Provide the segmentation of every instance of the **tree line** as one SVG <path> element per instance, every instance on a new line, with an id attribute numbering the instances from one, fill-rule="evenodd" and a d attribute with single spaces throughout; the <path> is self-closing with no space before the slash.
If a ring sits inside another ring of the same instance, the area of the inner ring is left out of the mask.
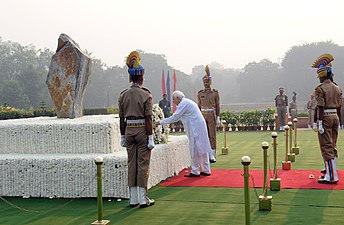
<path id="1" fill-rule="evenodd" d="M 218 89 L 220 94 L 220 100 L 222 104 L 234 103 L 273 102 L 279 87 L 284 87 L 287 95 L 291 97 L 294 90 L 297 94 L 297 100 L 306 101 L 319 81 L 316 76 L 316 70 L 311 68 L 312 62 L 320 55 L 324 53 L 331 53 L 334 57 L 333 68 L 336 82 L 341 86 L 344 82 L 344 56 L 344 48 L 330 41 L 325 42 L 308 43 L 297 46 L 292 46 L 281 59 L 280 63 L 265 59 L 248 63 L 242 68 L 225 68 L 222 64 L 215 62 L 210 63 L 210 68 L 213 79 L 213 88 Z M 0 105 L 6 104 L 18 108 L 38 108 L 41 102 L 45 102 L 49 108 L 53 106 L 48 89 L 45 83 L 51 58 L 54 52 L 48 49 L 38 49 L 32 45 L 24 46 L 16 42 L 4 41 L 0 38 Z M 129 78 L 124 60 L 116 66 L 109 66 L 91 55 L 92 59 L 92 69 L 90 81 L 84 96 L 84 107 L 91 108 L 113 106 L 117 106 L 117 100 L 121 91 L 129 87 Z M 144 85 L 152 91 L 154 104 L 162 98 L 161 83 L 162 70 L 165 70 L 165 82 L 168 70 L 173 90 L 173 66 L 168 64 L 165 55 L 145 52 L 138 49 L 142 58 L 141 62 L 146 71 Z M 193 99 L 197 92 L 203 88 L 202 79 L 205 73 L 205 65 L 195 65 L 190 75 L 175 69 L 177 79 L 177 89 L 183 91 L 188 98 Z"/>

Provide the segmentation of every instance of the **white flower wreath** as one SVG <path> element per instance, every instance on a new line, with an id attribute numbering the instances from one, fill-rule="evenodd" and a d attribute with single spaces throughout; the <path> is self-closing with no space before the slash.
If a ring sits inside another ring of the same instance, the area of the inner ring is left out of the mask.
<path id="1" fill-rule="evenodd" d="M 152 107 L 153 114 L 152 117 L 153 125 L 154 143 L 157 144 L 163 143 L 167 143 L 168 139 L 168 135 L 170 130 L 169 125 L 163 125 L 156 126 L 156 123 L 157 121 L 165 119 L 164 117 L 163 110 L 157 105 L 159 104 L 154 104 Z"/>

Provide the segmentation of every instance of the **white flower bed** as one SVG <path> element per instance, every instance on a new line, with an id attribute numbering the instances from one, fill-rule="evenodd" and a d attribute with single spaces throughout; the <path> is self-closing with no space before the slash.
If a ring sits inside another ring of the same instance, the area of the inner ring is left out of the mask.
<path id="1" fill-rule="evenodd" d="M 120 136 L 119 131 L 119 119 L 112 115 L 103 115 L 101 116 L 86 116 L 74 119 L 58 119 L 55 117 L 41 117 L 24 119 L 8 120 L 0 121 L 0 154 L 12 153 L 27 154 L 44 154 L 67 153 L 75 154 L 82 153 L 112 153 L 120 150 L 119 140 Z"/>
<path id="2" fill-rule="evenodd" d="M 103 197 L 128 198 L 127 177 L 127 154 L 124 148 L 119 147 L 119 135 L 118 120 L 112 115 L 108 116 L 88 116 L 71 120 L 67 119 L 41 118 L 0 121 L 0 196 L 56 197 L 61 198 L 96 197 L 97 193 L 96 186 L 96 166 L 94 162 L 95 157 L 100 156 L 104 157 L 103 172 Z M 157 184 L 163 180 L 174 175 L 190 164 L 190 157 L 188 147 L 188 140 L 186 136 L 170 136 L 168 144 L 158 144 L 152 151 L 149 182 L 149 188 Z"/>

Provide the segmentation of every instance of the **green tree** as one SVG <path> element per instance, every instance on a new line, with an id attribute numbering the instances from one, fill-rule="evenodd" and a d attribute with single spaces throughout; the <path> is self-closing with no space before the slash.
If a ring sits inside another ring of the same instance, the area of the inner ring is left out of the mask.
<path id="1" fill-rule="evenodd" d="M 0 105 L 2 105 L 6 103 L 11 106 L 17 108 L 25 108 L 29 107 L 30 103 L 28 96 L 25 94 L 19 82 L 14 80 L 6 80 L 1 84 L 0 89 Z"/>

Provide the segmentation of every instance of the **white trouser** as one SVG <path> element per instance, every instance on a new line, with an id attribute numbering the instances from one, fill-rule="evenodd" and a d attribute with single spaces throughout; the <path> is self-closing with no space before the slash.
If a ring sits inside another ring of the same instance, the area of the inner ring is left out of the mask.
<path id="1" fill-rule="evenodd" d="M 201 155 L 195 154 L 191 157 L 191 166 L 192 170 L 191 173 L 198 175 L 200 174 L 200 170 L 202 167 L 202 171 L 205 173 L 209 173 L 210 175 L 211 171 L 210 166 L 209 157 L 208 153 L 206 153 Z"/>
<path id="2" fill-rule="evenodd" d="M 211 153 L 208 154 L 210 159 L 211 160 L 215 161 L 216 159 L 216 151 L 217 150 L 213 149 L 212 148 Z"/>
<path id="3" fill-rule="evenodd" d="M 334 181 L 338 181 L 338 176 L 336 168 L 337 157 L 333 158 L 335 159 L 326 160 L 325 162 L 326 172 L 324 179 L 324 180 L 333 182 Z"/>
<path id="4" fill-rule="evenodd" d="M 129 187 L 130 197 L 130 204 L 132 205 L 137 204 L 139 203 L 138 196 L 138 187 L 136 186 L 132 187 Z"/>

